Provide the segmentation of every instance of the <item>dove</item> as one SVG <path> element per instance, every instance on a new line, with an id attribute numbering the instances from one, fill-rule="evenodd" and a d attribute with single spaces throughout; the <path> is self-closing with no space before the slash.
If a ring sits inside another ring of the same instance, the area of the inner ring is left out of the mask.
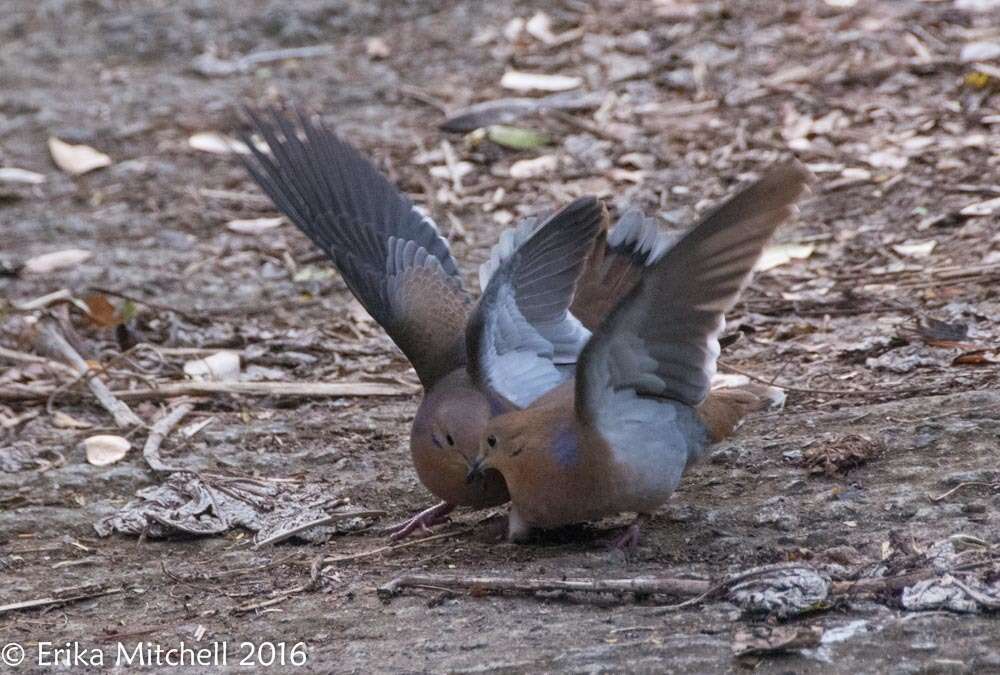
<path id="1" fill-rule="evenodd" d="M 711 444 L 729 435 L 745 412 L 756 405 L 753 391 L 710 391 L 720 349 L 718 339 L 724 325 L 725 313 L 733 307 L 773 230 L 796 212 L 795 202 L 807 189 L 812 176 L 800 163 L 793 161 L 772 168 L 760 179 L 706 215 L 646 269 L 625 296 L 602 319 L 576 361 L 574 378 L 554 387 L 526 407 L 494 416 L 487 424 L 468 481 L 477 484 L 483 471 L 500 471 L 511 498 L 507 538 L 522 542 L 534 530 L 590 521 L 625 512 L 638 515 L 616 544 L 632 549 L 638 544 L 639 524 L 667 500 L 678 485 L 687 467 L 700 458 Z"/>
<path id="2" fill-rule="evenodd" d="M 572 376 L 572 367 L 591 333 L 569 310 L 582 269 L 599 258 L 602 267 L 592 273 L 621 283 L 584 294 L 583 302 L 606 302 L 610 294 L 628 291 L 632 261 L 646 259 L 640 248 L 655 245 L 655 234 L 639 225 L 624 227 L 615 240 L 606 239 L 607 212 L 595 197 L 581 197 L 548 218 L 529 220 L 504 233 L 479 273 L 484 293 L 476 303 L 463 288 L 461 275 L 447 243 L 431 218 L 421 212 L 351 145 L 302 113 L 294 117 L 274 111 L 269 117 L 247 112 L 267 152 L 245 137 L 252 154 L 243 161 L 250 174 L 279 209 L 330 258 L 354 296 L 410 361 L 424 390 L 411 427 L 410 452 L 418 478 L 441 502 L 390 530 L 395 539 L 442 522 L 457 505 L 481 509 L 508 501 L 507 489 L 499 472 L 487 472 L 475 483 L 465 481 L 489 418 L 528 406 L 536 398 Z"/>

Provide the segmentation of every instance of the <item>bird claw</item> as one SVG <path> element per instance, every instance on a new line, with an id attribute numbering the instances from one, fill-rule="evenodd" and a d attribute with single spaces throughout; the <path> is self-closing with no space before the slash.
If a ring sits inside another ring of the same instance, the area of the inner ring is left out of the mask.
<path id="1" fill-rule="evenodd" d="M 625 528 L 624 532 L 613 540 L 610 547 L 615 550 L 621 551 L 628 556 L 634 553 L 638 548 L 640 537 L 640 527 L 638 523 L 633 523 Z"/>
<path id="2" fill-rule="evenodd" d="M 446 502 L 442 502 L 419 513 L 407 520 L 387 528 L 382 532 L 395 541 L 403 539 L 417 531 L 428 532 L 431 527 L 444 523 L 448 520 L 447 516 L 456 506 Z"/>

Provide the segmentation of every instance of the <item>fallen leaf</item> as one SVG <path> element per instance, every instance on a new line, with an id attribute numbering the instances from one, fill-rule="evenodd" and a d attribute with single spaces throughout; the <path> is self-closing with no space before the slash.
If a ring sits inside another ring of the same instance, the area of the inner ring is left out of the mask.
<path id="1" fill-rule="evenodd" d="M 186 362 L 183 368 L 184 373 L 195 380 L 205 380 L 220 381 L 235 380 L 239 378 L 241 368 L 240 357 L 238 353 L 229 351 L 221 351 L 206 357 Z"/>
<path id="2" fill-rule="evenodd" d="M 109 166 L 113 163 L 109 156 L 96 150 L 90 146 L 69 144 L 55 137 L 49 137 L 48 142 L 48 147 L 53 160 L 58 168 L 65 172 L 75 176 L 84 174 L 97 169 Z"/>
<path id="3" fill-rule="evenodd" d="M 40 184 L 46 182 L 46 177 L 42 174 L 14 167 L 2 167 L 0 170 L 0 182 L 6 183 L 23 184 Z"/>
<path id="4" fill-rule="evenodd" d="M 813 474 L 824 473 L 829 476 L 845 475 L 852 469 L 861 465 L 882 452 L 882 445 L 874 440 L 855 434 L 850 434 L 843 437 L 825 441 L 821 440 L 814 445 L 805 449 L 802 454 L 803 462 L 806 468 Z"/>
<path id="5" fill-rule="evenodd" d="M 99 293 L 95 293 L 87 296 L 84 300 L 87 307 L 88 318 L 96 325 L 100 327 L 112 327 L 122 323 L 122 318 L 115 308 L 109 301 L 105 295 Z"/>
<path id="6" fill-rule="evenodd" d="M 897 170 L 904 169 L 910 160 L 905 156 L 891 151 L 884 150 L 871 153 L 865 160 L 872 166 L 878 168 L 887 168 Z"/>
<path id="7" fill-rule="evenodd" d="M 531 150 L 549 144 L 550 140 L 549 136 L 543 132 L 523 128 L 501 125 L 492 125 L 487 130 L 487 137 L 493 142 L 501 146 L 516 150 Z"/>
<path id="8" fill-rule="evenodd" d="M 938 243 L 932 239 L 923 241 L 907 240 L 906 242 L 892 246 L 892 249 L 898 254 L 902 256 L 916 258 L 923 258 L 929 256 L 933 251 Z"/>
<path id="9" fill-rule="evenodd" d="M 1000 351 L 996 350 L 988 350 L 982 349 L 964 353 L 958 356 L 953 360 L 952 365 L 1000 365 Z"/>
<path id="10" fill-rule="evenodd" d="M 977 217 L 980 216 L 989 216 L 994 214 L 1000 212 L 1000 197 L 968 205 L 959 211 L 961 215 Z"/>
<path id="11" fill-rule="evenodd" d="M 104 466 L 112 464 L 124 458 L 127 454 L 131 447 L 130 441 L 120 436 L 110 435 L 96 435 L 88 438 L 83 441 L 87 462 L 95 466 Z"/>
<path id="12" fill-rule="evenodd" d="M 911 333 L 915 335 L 927 344 L 934 347 L 951 348 L 963 346 L 968 336 L 969 328 L 967 324 L 950 323 L 929 317 L 914 319 L 912 328 L 904 329 L 903 333 Z"/>
<path id="13" fill-rule="evenodd" d="M 555 44 L 557 39 L 551 29 L 551 20 L 549 16 L 543 12 L 539 11 L 534 15 L 524 24 L 524 28 L 528 34 L 543 43 L 549 45 Z"/>
<path id="14" fill-rule="evenodd" d="M 75 266 L 90 258 L 93 254 L 89 251 L 80 249 L 66 249 L 36 256 L 25 262 L 24 271 L 29 273 L 42 274 L 48 273 L 56 270 Z"/>
<path id="15" fill-rule="evenodd" d="M 366 54 L 373 59 L 384 59 L 389 57 L 391 53 L 389 45 L 381 37 L 370 37 L 366 39 L 365 44 Z"/>
<path id="16" fill-rule="evenodd" d="M 754 269 L 759 272 L 766 271 L 785 264 L 794 259 L 805 259 L 811 256 L 815 249 L 815 245 L 810 244 L 787 243 L 770 246 L 766 248 L 757 263 Z"/>
<path id="17" fill-rule="evenodd" d="M 193 149 L 213 154 L 225 155 L 234 153 L 241 154 L 250 154 L 249 148 L 242 142 L 232 138 L 216 132 L 200 132 L 189 137 L 188 142 L 189 146 Z"/>
<path id="18" fill-rule="evenodd" d="M 554 155 L 544 155 L 538 158 L 521 160 L 513 163 L 510 168 L 509 172 L 511 177 L 519 179 L 525 179 L 537 177 L 553 173 L 558 169 L 558 158 Z"/>
<path id="19" fill-rule="evenodd" d="M 271 217 L 251 219 L 242 219 L 232 220 L 226 223 L 226 228 L 236 233 L 254 235 L 280 226 L 284 221 L 283 217 Z"/>
<path id="20" fill-rule="evenodd" d="M 979 61 L 988 61 L 996 59 L 1000 56 L 1000 42 L 993 42 L 981 41 L 966 44 L 962 49 L 960 55 L 960 60 L 965 63 Z"/>
<path id="21" fill-rule="evenodd" d="M 818 647 L 821 643 L 823 629 L 819 626 L 805 626 L 789 625 L 767 626 L 762 625 L 749 628 L 738 628 L 734 635 L 732 646 L 733 653 L 737 656 L 765 655 Z"/>
<path id="22" fill-rule="evenodd" d="M 519 91 L 542 91 L 555 92 L 571 90 L 580 87 L 583 82 L 582 78 L 574 76 L 555 75 L 509 70 L 503 76 L 500 83 L 503 88 Z"/>
<path id="23" fill-rule="evenodd" d="M 295 273 L 293 277 L 293 281 L 299 283 L 323 281 L 336 277 L 337 273 L 333 267 L 328 265 L 305 265 L 300 267 Z"/>
<path id="24" fill-rule="evenodd" d="M 77 419 L 67 414 L 57 410 L 53 415 L 52 420 L 53 425 L 58 428 L 69 429 L 85 429 L 93 427 L 91 423 Z"/>

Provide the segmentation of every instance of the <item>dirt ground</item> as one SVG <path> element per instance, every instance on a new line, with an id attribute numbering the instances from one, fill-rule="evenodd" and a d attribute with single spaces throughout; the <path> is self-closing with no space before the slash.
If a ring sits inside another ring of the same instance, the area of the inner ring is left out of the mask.
<path id="1" fill-rule="evenodd" d="M 83 386 L 45 400 L 16 392 L 51 391 L 67 377 L 43 364 L 0 355 L 0 644 L 23 644 L 30 658 L 14 672 L 38 672 L 38 642 L 91 647 L 228 643 L 231 667 L 245 642 L 306 643 L 306 672 L 653 672 L 938 673 L 1000 672 L 1000 625 L 994 612 L 907 611 L 898 590 L 840 596 L 788 621 L 748 614 L 723 596 L 664 611 L 684 598 L 569 594 L 503 595 L 419 589 L 380 599 L 376 587 L 405 572 L 609 579 L 654 574 L 712 579 L 764 564 L 800 561 L 845 580 L 966 567 L 982 584 L 996 584 L 1000 554 L 1000 202 L 1000 119 L 1000 60 L 962 57 L 968 44 L 1000 42 L 1000 5 L 988 2 L 578 2 L 144 2 L 12 0 L 0 14 L 0 165 L 42 173 L 45 182 L 0 181 L 0 345 L 11 352 L 39 354 L 33 323 L 42 311 L 23 304 L 64 288 L 81 298 L 97 287 L 119 312 L 127 295 L 136 313 L 117 336 L 154 345 L 121 358 L 121 339 L 74 307 L 68 314 L 82 353 L 108 367 L 105 379 L 117 390 L 183 380 L 184 348 L 240 350 L 245 376 L 262 380 L 383 383 L 397 395 L 366 397 L 205 396 L 162 448 L 165 461 L 273 485 L 308 485 L 382 515 L 348 523 L 324 544 L 290 542 L 253 548 L 253 533 L 238 528 L 218 536 L 96 536 L 94 524 L 127 504 L 138 490 L 161 483 L 136 450 L 109 467 L 88 464 L 79 441 L 98 433 L 123 433 Z M 497 541 L 499 514 L 458 513 L 439 538 L 386 552 L 378 529 L 432 503 L 408 462 L 408 431 L 417 403 L 416 378 L 384 334 L 361 314 L 305 238 L 287 224 L 252 235 L 233 232 L 225 223 L 274 215 L 233 155 L 198 151 L 188 141 L 196 133 L 238 134 L 242 108 L 290 101 L 322 114 L 436 217 L 475 289 L 475 268 L 510 221 L 597 192 L 614 208 L 637 205 L 675 228 L 792 149 L 819 177 L 813 194 L 777 238 L 790 258 L 759 274 L 729 323 L 744 335 L 723 356 L 726 366 L 787 386 L 786 410 L 756 416 L 687 476 L 676 496 L 646 527 L 638 553 L 629 561 L 604 545 L 624 520 L 571 529 L 523 546 Z M 553 144 L 520 152 L 438 131 L 443 111 L 515 94 L 499 85 L 510 69 L 580 77 L 580 91 L 599 93 L 599 107 L 527 118 L 515 124 L 547 131 Z M 821 644 L 780 654 L 735 656 L 734 646 L 748 629 L 820 626 Z M 110 166 L 73 178 L 55 167 L 45 143 L 50 136 L 96 148 L 113 159 Z M 208 52 L 229 63 L 247 54 L 320 45 L 330 49 L 210 78 L 191 65 Z M 66 248 L 93 252 L 85 261 L 45 273 L 17 270 L 35 256 Z M 511 164 L 542 155 L 558 158 L 557 168 L 537 178 L 511 178 Z M 171 401 L 128 401 L 148 425 Z M 44 598 L 69 598 L 26 609 L 6 606 Z M 140 449 L 148 431 L 123 432 Z"/>

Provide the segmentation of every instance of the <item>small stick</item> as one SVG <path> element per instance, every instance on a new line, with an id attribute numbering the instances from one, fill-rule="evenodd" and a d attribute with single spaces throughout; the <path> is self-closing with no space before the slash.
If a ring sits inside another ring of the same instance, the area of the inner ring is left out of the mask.
<path id="1" fill-rule="evenodd" d="M 355 554 L 336 557 L 324 558 L 322 562 L 331 564 L 352 561 L 369 557 L 414 546 L 428 542 L 458 536 L 470 532 L 473 528 L 466 528 L 466 529 L 442 533 L 408 541 L 400 544 L 388 545 Z"/>
<path id="2" fill-rule="evenodd" d="M 128 390 L 116 390 L 110 393 L 123 401 L 161 400 L 186 396 L 200 396 L 216 394 L 287 397 L 348 397 L 409 396 L 418 392 L 416 388 L 370 382 L 335 383 L 301 382 L 221 382 L 201 381 L 163 383 L 153 388 L 140 388 Z M 56 388 L 11 384 L 0 388 L 0 400 L 16 401 L 31 400 L 46 400 Z"/>
<path id="3" fill-rule="evenodd" d="M 403 588 L 433 587 L 454 590 L 534 593 L 548 591 L 614 593 L 663 594 L 682 597 L 691 597 L 700 600 L 742 579 L 740 575 L 729 579 L 719 585 L 707 580 L 664 577 L 644 577 L 609 579 L 557 579 L 418 574 L 400 576 L 377 588 L 378 593 L 383 596 L 395 595 Z M 831 595 L 846 595 L 898 591 L 907 586 L 936 575 L 931 569 L 899 576 L 836 582 L 831 584 Z M 685 602 L 670 608 L 682 608 L 694 603 Z"/>
<path id="4" fill-rule="evenodd" d="M 12 603 L 4 605 L 0 605 L 0 615 L 11 612 L 39 607 L 55 605 L 60 605 L 124 592 L 125 588 L 117 588 L 115 589 L 95 591 L 74 596 L 58 597 L 49 597 Z"/>
<path id="5" fill-rule="evenodd" d="M 298 525 L 292 529 L 281 532 L 255 543 L 254 548 L 258 549 L 266 545 L 278 543 L 286 540 L 305 530 L 312 528 L 355 517 L 363 517 L 384 515 L 386 511 L 378 510 L 356 510 L 335 512 L 302 524 Z M 345 498 L 335 501 L 328 509 L 346 504 L 349 500 Z"/>
<path id="6" fill-rule="evenodd" d="M 9 349 L 0 346 L 0 357 L 16 363 L 22 363 L 37 364 L 45 366 L 55 371 L 74 377 L 78 376 L 76 370 L 60 362 L 32 354 Z"/>
<path id="7" fill-rule="evenodd" d="M 994 488 L 1000 487 L 1000 484 L 997 484 L 980 481 L 971 481 L 967 482 L 963 482 L 939 496 L 927 495 L 931 502 L 938 502 L 945 499 L 961 489 L 966 487 L 975 486 Z"/>
<path id="8" fill-rule="evenodd" d="M 660 577 L 643 577 L 612 579 L 557 579 L 465 576 L 457 575 L 415 574 L 400 576 L 379 587 L 379 595 L 395 595 L 400 588 L 429 586 L 457 590 L 515 591 L 525 593 L 552 591 L 607 593 L 665 594 L 684 597 L 701 595 L 712 588 L 712 583 L 706 580 Z"/>
<path id="9" fill-rule="evenodd" d="M 880 397 L 924 393 L 932 391 L 931 389 L 915 387 L 910 388 L 890 389 L 846 390 L 806 388 L 789 386 L 764 379 L 720 361 L 717 362 L 720 368 L 749 378 L 760 383 L 796 393 L 842 396 Z"/>
<path id="10" fill-rule="evenodd" d="M 87 384 L 91 391 L 105 409 L 111 414 L 119 428 L 127 428 L 135 426 L 143 426 L 143 422 L 127 405 L 117 398 L 99 378 L 91 373 L 91 368 L 75 348 L 66 340 L 56 322 L 50 316 L 39 321 L 39 345 L 45 352 L 56 354 L 66 361 Z"/>
<path id="11" fill-rule="evenodd" d="M 159 455 L 159 449 L 165 439 L 177 424 L 194 409 L 194 402 L 183 401 L 155 423 L 152 427 L 143 449 L 143 457 L 153 471 L 167 473 L 183 470 L 176 467 L 169 466 L 162 461 Z"/>

